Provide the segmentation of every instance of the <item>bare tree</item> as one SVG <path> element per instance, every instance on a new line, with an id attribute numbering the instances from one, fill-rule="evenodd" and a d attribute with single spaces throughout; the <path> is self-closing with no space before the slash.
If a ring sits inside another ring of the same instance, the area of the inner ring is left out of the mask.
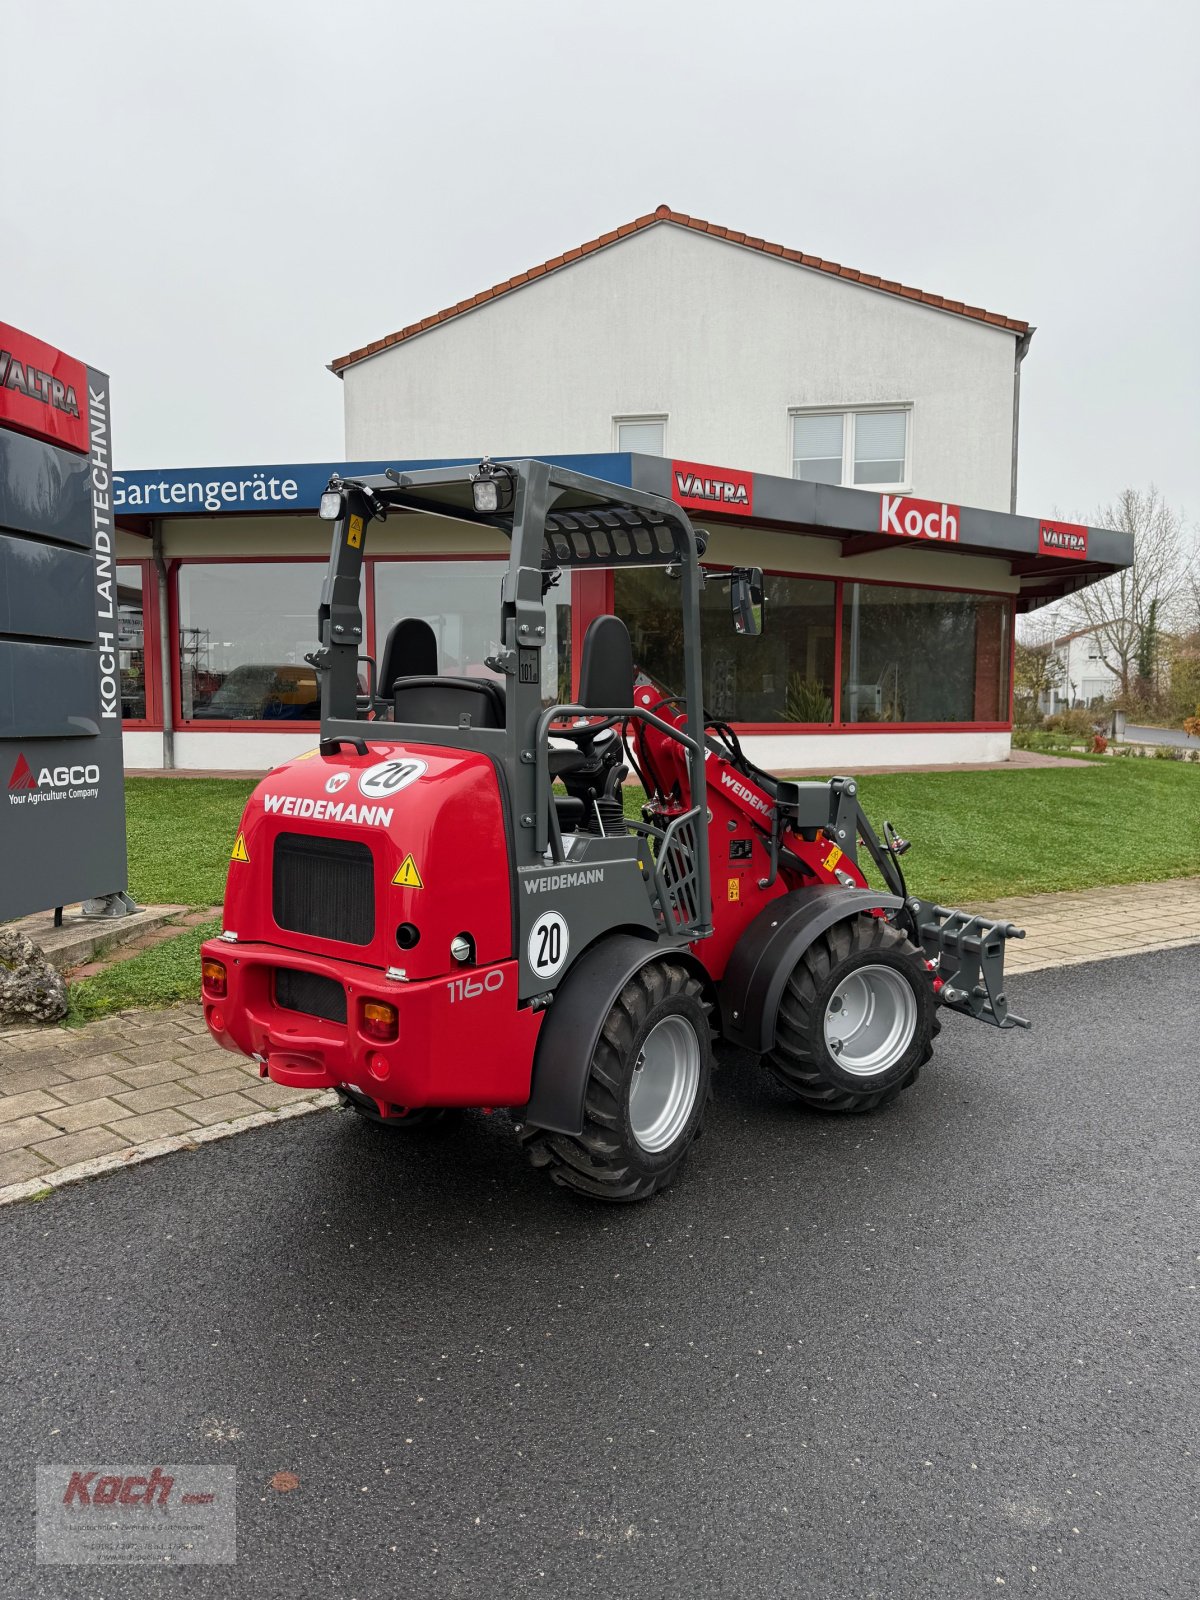
<path id="1" fill-rule="evenodd" d="M 1185 566 L 1186 572 L 1184 590 L 1186 609 L 1184 624 L 1187 632 L 1200 635 L 1200 534 L 1194 530 L 1190 547 L 1185 553 Z"/>
<path id="2" fill-rule="evenodd" d="M 1091 519 L 1092 525 L 1120 529 L 1134 535 L 1134 565 L 1099 584 L 1078 592 L 1071 598 L 1071 611 L 1079 625 L 1093 630 L 1105 664 L 1118 680 L 1120 696 L 1126 700 L 1139 688 L 1139 677 L 1151 676 L 1159 632 L 1170 626 L 1183 604 L 1191 575 L 1185 549 L 1183 517 L 1166 503 L 1153 484 L 1146 490 L 1125 488 L 1112 503 L 1098 509 Z"/>
<path id="3" fill-rule="evenodd" d="M 1014 663 L 1014 698 L 1018 721 L 1027 722 L 1036 721 L 1042 698 L 1062 684 L 1064 675 L 1062 659 L 1057 652 L 1052 638 L 1027 637 L 1016 640 Z"/>

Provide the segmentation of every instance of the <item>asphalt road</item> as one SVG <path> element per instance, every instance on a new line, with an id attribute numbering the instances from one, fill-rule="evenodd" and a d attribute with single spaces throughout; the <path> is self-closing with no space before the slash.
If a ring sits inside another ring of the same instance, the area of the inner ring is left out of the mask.
<path id="1" fill-rule="evenodd" d="M 936 1065 L 896 1107 L 865 1119 L 826 1119 L 797 1109 L 752 1065 L 727 1061 L 707 1133 L 674 1191 L 640 1209 L 596 1209 L 560 1193 L 522 1164 L 504 1118 L 467 1117 L 453 1138 L 413 1146 L 344 1114 L 316 1115 L 92 1182 L 1 1213 L 4 1325 L 0 1593 L 21 1600 L 44 1596 L 505 1597 L 525 1594 L 684 1597 L 1102 1597 L 1195 1596 L 1198 1579 L 1197 1413 L 1200 947 L 1015 979 L 1012 994 L 1039 1031 L 1004 1035 L 950 1018 Z M 238 1564 L 233 1568 L 34 1568 L 32 1507 L 35 1464 L 88 1461 L 234 1463 L 238 1470 Z M 269 1486 L 280 1469 L 299 1477 L 290 1493 Z"/>
<path id="2" fill-rule="evenodd" d="M 1126 740 L 1159 745 L 1176 745 L 1191 749 L 1200 748 L 1196 740 L 1181 729 L 1158 727 L 1148 727 L 1125 725 L 1123 736 Z"/>

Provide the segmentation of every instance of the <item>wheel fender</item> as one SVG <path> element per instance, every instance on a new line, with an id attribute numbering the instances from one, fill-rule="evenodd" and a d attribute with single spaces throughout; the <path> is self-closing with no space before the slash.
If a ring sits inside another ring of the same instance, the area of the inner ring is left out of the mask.
<path id="1" fill-rule="evenodd" d="M 539 1033 L 532 1070 L 530 1100 L 521 1118 L 538 1127 L 575 1136 L 583 1131 L 586 1086 L 592 1058 L 609 1010 L 631 977 L 650 962 L 668 958 L 696 973 L 708 985 L 708 976 L 689 950 L 656 943 L 630 934 L 617 934 L 604 938 L 586 950 L 555 991 L 555 997 Z"/>
<path id="2" fill-rule="evenodd" d="M 806 949 L 834 924 L 865 911 L 900 908 L 904 901 L 883 891 L 823 885 L 793 891 L 770 902 L 744 931 L 731 956 L 718 989 L 723 1037 L 733 1045 L 762 1054 L 774 1047 L 777 1012 L 789 976 Z"/>

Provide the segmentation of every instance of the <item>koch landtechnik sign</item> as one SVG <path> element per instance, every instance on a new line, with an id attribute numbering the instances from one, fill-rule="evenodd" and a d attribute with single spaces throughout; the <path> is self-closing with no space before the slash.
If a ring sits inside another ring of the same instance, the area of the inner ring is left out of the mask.
<path id="1" fill-rule="evenodd" d="M 115 570 L 108 377 L 31 336 L 0 322 L 0 862 L 0 918 L 118 893 L 126 886 L 126 857 L 116 574 Z"/>

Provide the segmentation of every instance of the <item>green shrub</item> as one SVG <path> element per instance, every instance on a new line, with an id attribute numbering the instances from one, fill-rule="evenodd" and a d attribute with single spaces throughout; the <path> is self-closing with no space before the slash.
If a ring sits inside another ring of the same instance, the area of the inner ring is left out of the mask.
<path id="1" fill-rule="evenodd" d="M 785 698 L 785 719 L 791 722 L 802 723 L 829 723 L 832 718 L 832 703 L 821 682 L 794 672 L 789 678 Z"/>
<path id="2" fill-rule="evenodd" d="M 1074 738 L 1090 740 L 1095 730 L 1097 719 L 1092 711 L 1081 709 L 1070 709 L 1047 718 L 1044 726 L 1047 731 L 1065 733 Z"/>

